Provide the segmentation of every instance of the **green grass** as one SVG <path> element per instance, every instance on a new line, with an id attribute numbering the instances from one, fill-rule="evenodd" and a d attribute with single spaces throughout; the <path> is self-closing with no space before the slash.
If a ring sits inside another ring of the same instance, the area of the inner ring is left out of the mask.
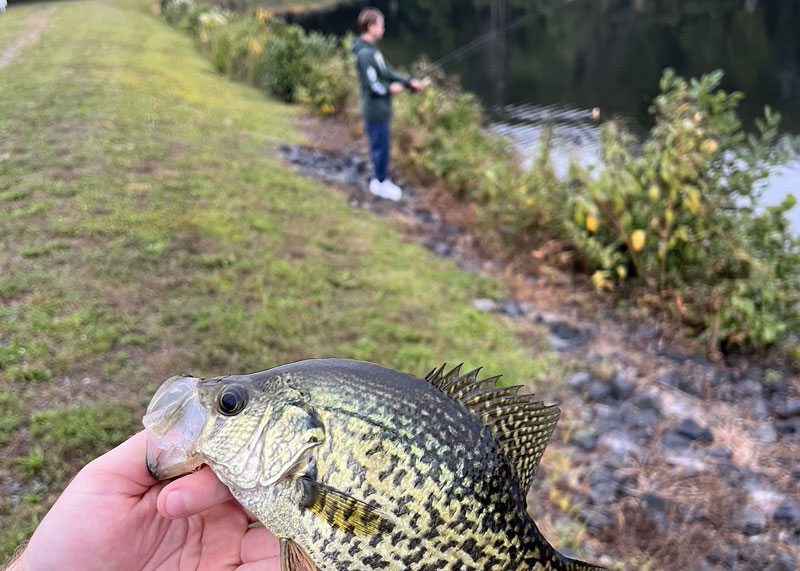
<path id="1" fill-rule="evenodd" d="M 519 339 L 510 324 L 471 309 L 472 298 L 504 295 L 495 282 L 463 271 L 407 242 L 384 222 L 351 208 L 344 197 L 290 171 L 278 157 L 278 144 L 303 141 L 292 125 L 298 110 L 266 99 L 262 93 L 218 76 L 185 36 L 152 16 L 145 1 L 13 4 L 0 27 L 0 47 L 27 33 L 27 19 L 47 11 L 49 23 L 38 40 L 24 48 L 21 58 L 0 71 L 0 346 L 0 561 L 27 536 L 72 475 L 86 462 L 137 430 L 148 398 L 164 378 L 181 371 L 203 376 L 255 371 L 302 358 L 335 356 L 371 360 L 421 375 L 443 361 L 485 367 L 486 373 L 504 373 L 510 382 L 552 378 L 553 359 L 546 350 Z"/>

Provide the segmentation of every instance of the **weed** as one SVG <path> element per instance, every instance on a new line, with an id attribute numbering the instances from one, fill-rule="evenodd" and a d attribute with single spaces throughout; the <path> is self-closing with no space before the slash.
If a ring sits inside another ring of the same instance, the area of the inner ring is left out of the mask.
<path id="1" fill-rule="evenodd" d="M 40 456 L 43 460 L 37 468 L 44 466 L 47 459 L 44 479 L 58 480 L 63 474 L 64 464 L 85 463 L 120 443 L 129 436 L 138 424 L 138 419 L 132 406 L 122 403 L 87 406 L 64 410 L 50 410 L 35 414 L 31 420 L 31 433 L 43 447 L 37 452 L 38 443 L 32 452 L 35 458 Z"/>
<path id="2" fill-rule="evenodd" d="M 0 448 L 6 446 L 13 436 L 14 433 L 22 426 L 24 417 L 23 412 L 23 407 L 18 394 L 2 391 L 0 394 Z"/>
<path id="3" fill-rule="evenodd" d="M 22 200 L 29 197 L 31 194 L 30 190 L 17 189 L 13 190 L 4 191 L 0 192 L 0 202 L 14 202 Z"/>
<path id="4" fill-rule="evenodd" d="M 42 448 L 36 443 L 30 450 L 26 457 L 16 459 L 15 464 L 22 472 L 25 477 L 29 478 L 33 477 L 44 464 L 44 454 Z"/>

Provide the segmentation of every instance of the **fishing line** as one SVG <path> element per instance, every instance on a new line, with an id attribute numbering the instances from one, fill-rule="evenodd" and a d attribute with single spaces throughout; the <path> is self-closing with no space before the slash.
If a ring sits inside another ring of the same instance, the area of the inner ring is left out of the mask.
<path id="1" fill-rule="evenodd" d="M 516 18 L 504 26 L 490 31 L 462 46 L 450 52 L 441 58 L 433 62 L 425 71 L 424 77 L 453 60 L 463 56 L 500 34 L 506 33 L 521 26 L 527 18 L 536 15 L 546 14 L 553 9 L 570 3 L 573 0 L 564 0 L 563 2 L 559 2 L 554 6 L 537 11 L 531 11 Z"/>
<path id="2" fill-rule="evenodd" d="M 429 69 L 426 70 L 426 75 L 450 62 L 468 53 L 501 33 L 505 33 L 520 26 L 525 20 L 534 14 L 532 11 L 517 18 L 502 28 L 492 30 L 464 45 L 452 51 L 430 65 Z"/>

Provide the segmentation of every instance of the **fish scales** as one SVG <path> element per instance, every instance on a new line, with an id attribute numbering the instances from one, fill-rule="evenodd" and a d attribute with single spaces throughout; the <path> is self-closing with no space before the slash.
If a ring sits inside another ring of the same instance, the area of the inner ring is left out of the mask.
<path id="1" fill-rule="evenodd" d="M 551 427 L 544 436 L 527 426 L 518 406 L 505 411 L 485 406 L 488 399 L 469 392 L 469 380 L 453 374 L 453 392 L 473 398 L 489 417 L 494 414 L 508 441 L 505 446 L 473 410 L 431 382 L 373 364 L 344 360 L 316 360 L 297 363 L 246 376 L 252 400 L 265 394 L 272 403 L 257 412 L 263 417 L 277 414 L 266 409 L 293 403 L 309 411 L 309 417 L 292 426 L 320 435 L 320 440 L 296 459 L 313 478 L 315 488 L 337 492 L 309 500 L 295 478 L 285 477 L 267 486 L 238 486 L 230 467 L 214 464 L 213 457 L 231 457 L 215 450 L 225 442 L 214 437 L 223 433 L 224 418 L 207 422 L 196 449 L 232 491 L 233 496 L 278 537 L 288 539 L 301 548 L 320 570 L 414 570 L 573 570 L 600 569 L 562 556 L 546 541 L 527 512 L 526 490 L 521 487 L 519 470 L 533 471 L 538 459 L 522 461 L 516 467 L 505 451 L 515 446 L 544 448 Z M 503 392 L 514 404 L 526 406 L 532 415 L 548 407 Z M 242 424 L 247 435 L 232 436 L 242 442 L 258 431 L 251 422 Z M 363 508 L 376 515 L 374 520 L 354 521 Z M 235 383 L 244 377 L 228 377 L 199 383 Z M 339 502 L 340 495 L 361 503 Z M 297 508 L 311 503 L 311 509 Z"/>

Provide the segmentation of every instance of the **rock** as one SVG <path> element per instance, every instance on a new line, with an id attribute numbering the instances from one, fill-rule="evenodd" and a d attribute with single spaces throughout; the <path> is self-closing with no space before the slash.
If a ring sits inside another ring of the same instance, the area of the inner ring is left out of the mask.
<path id="1" fill-rule="evenodd" d="M 592 487 L 590 490 L 588 495 L 590 503 L 596 506 L 603 506 L 611 504 L 616 499 L 617 493 L 617 488 L 615 484 L 607 483 L 603 483 Z"/>
<path id="2" fill-rule="evenodd" d="M 770 412 L 769 407 L 765 399 L 758 397 L 750 399 L 750 413 L 753 418 L 760 421 L 766 420 L 770 416 Z"/>
<path id="3" fill-rule="evenodd" d="M 436 241 L 432 246 L 432 251 L 436 254 L 442 257 L 446 257 L 450 255 L 451 251 L 450 245 L 446 243 L 441 241 Z"/>
<path id="4" fill-rule="evenodd" d="M 611 471 L 603 469 L 596 469 L 591 472 L 589 478 L 589 488 L 588 499 L 590 503 L 596 506 L 604 506 L 613 503 L 616 499 L 622 495 L 622 488 L 628 480 L 627 477 L 618 477 Z"/>
<path id="5" fill-rule="evenodd" d="M 800 399 L 794 398 L 776 408 L 776 412 L 779 418 L 783 419 L 787 419 L 796 416 L 800 415 Z"/>
<path id="6" fill-rule="evenodd" d="M 486 312 L 494 312 L 497 308 L 497 304 L 494 300 L 486 298 L 473 299 L 472 306 L 479 311 Z"/>
<path id="7" fill-rule="evenodd" d="M 709 449 L 706 453 L 711 457 L 724 460 L 730 460 L 732 456 L 732 452 L 724 447 L 719 446 Z"/>
<path id="8" fill-rule="evenodd" d="M 695 396 L 700 396 L 701 394 L 702 383 L 701 379 L 686 375 L 678 378 L 678 388 L 688 394 Z"/>
<path id="9" fill-rule="evenodd" d="M 514 318 L 518 318 L 524 316 L 523 312 L 520 307 L 516 302 L 507 302 L 502 305 L 501 311 L 507 315 Z"/>
<path id="10" fill-rule="evenodd" d="M 795 571 L 800 567 L 797 562 L 792 556 L 785 552 L 780 552 L 776 554 L 770 563 L 765 567 L 765 571 Z"/>
<path id="11" fill-rule="evenodd" d="M 557 322 L 548 325 L 551 332 L 556 336 L 563 339 L 574 339 L 580 337 L 580 330 L 567 324 L 563 322 Z"/>
<path id="12" fill-rule="evenodd" d="M 739 467 L 730 462 L 724 461 L 726 462 L 720 462 L 717 467 L 717 471 L 721 478 L 723 483 L 732 488 L 739 488 L 747 480 L 749 475 L 748 471 L 744 468 Z"/>
<path id="13" fill-rule="evenodd" d="M 582 513 L 585 520 L 586 527 L 595 531 L 602 531 L 610 529 L 614 527 L 616 523 L 616 520 L 613 513 L 608 510 L 590 510 Z"/>
<path id="14" fill-rule="evenodd" d="M 662 437 L 660 443 L 667 448 L 678 451 L 681 451 L 689 448 L 692 442 L 686 437 L 672 430 L 665 432 Z"/>
<path id="15" fill-rule="evenodd" d="M 713 388 L 719 387 L 721 385 L 726 385 L 734 383 L 733 376 L 729 372 L 720 369 L 716 369 L 713 373 L 711 378 L 710 385 Z"/>
<path id="16" fill-rule="evenodd" d="M 662 497 L 649 493 L 645 493 L 639 497 L 646 511 L 648 517 L 655 525 L 659 533 L 664 533 L 669 527 L 669 520 L 667 516 L 668 503 Z"/>
<path id="17" fill-rule="evenodd" d="M 627 400 L 632 396 L 636 388 L 635 384 L 627 380 L 618 373 L 614 375 L 610 384 L 610 396 L 617 400 Z"/>
<path id="18" fill-rule="evenodd" d="M 523 312 L 526 317 L 536 322 L 537 314 L 537 307 L 533 302 L 529 301 L 522 301 L 520 304 L 520 308 Z"/>
<path id="19" fill-rule="evenodd" d="M 640 495 L 640 499 L 645 505 L 649 511 L 653 512 L 666 514 L 667 508 L 667 502 L 662 498 L 654 494 L 648 493 Z"/>
<path id="20" fill-rule="evenodd" d="M 651 325 L 640 325 L 634 334 L 635 337 L 642 340 L 654 340 L 658 338 L 659 332 L 657 328 Z"/>
<path id="21" fill-rule="evenodd" d="M 759 383 L 763 382 L 764 376 L 764 369 L 761 367 L 752 363 L 748 363 L 747 369 L 743 378 L 757 381 Z"/>
<path id="22" fill-rule="evenodd" d="M 776 430 L 782 435 L 794 435 L 800 433 L 800 417 L 792 417 L 794 418 L 778 420 L 775 424 Z"/>
<path id="23" fill-rule="evenodd" d="M 674 361 L 679 362 L 684 362 L 692 359 L 692 355 L 683 353 L 667 349 L 659 352 L 660 355 Z"/>
<path id="24" fill-rule="evenodd" d="M 623 419 L 624 414 L 620 407 L 595 407 L 595 415 L 592 421 L 592 427 L 596 432 L 601 433 L 619 428 L 624 424 Z"/>
<path id="25" fill-rule="evenodd" d="M 451 236 L 458 236 L 461 232 L 461 227 L 456 224 L 447 224 L 443 229 L 444 234 Z"/>
<path id="26" fill-rule="evenodd" d="M 611 391 L 609 385 L 598 380 L 592 380 L 589 385 L 586 395 L 586 399 L 590 401 L 601 402 L 605 401 L 610 395 Z"/>
<path id="27" fill-rule="evenodd" d="M 617 456 L 622 464 L 628 455 L 639 456 L 640 447 L 624 432 L 617 431 L 603 432 L 597 441 L 597 446 L 606 449 L 611 454 Z"/>
<path id="28" fill-rule="evenodd" d="M 794 500 L 787 497 L 782 501 L 773 514 L 774 521 L 787 526 L 794 530 L 800 530 L 800 504 Z"/>
<path id="29" fill-rule="evenodd" d="M 789 387 L 789 382 L 783 377 L 763 381 L 763 390 L 768 394 L 781 396 L 787 394 Z"/>
<path id="30" fill-rule="evenodd" d="M 701 427 L 694 419 L 686 418 L 674 429 L 679 434 L 691 440 L 707 443 L 711 443 L 714 439 L 712 433 L 706 428 Z"/>
<path id="31" fill-rule="evenodd" d="M 415 217 L 427 224 L 431 224 L 438 221 L 438 217 L 432 212 L 428 210 L 424 209 L 418 209 L 414 211 Z"/>
<path id="32" fill-rule="evenodd" d="M 734 569 L 736 566 L 738 557 L 736 551 L 736 546 L 729 546 L 725 548 L 717 546 L 710 551 L 706 560 L 713 564 L 720 564 L 725 569 Z"/>
<path id="33" fill-rule="evenodd" d="M 660 418 L 662 409 L 661 398 L 658 391 L 649 389 L 651 390 L 641 390 L 634 394 L 633 401 L 635 406 L 642 410 L 653 410 Z"/>
<path id="34" fill-rule="evenodd" d="M 765 570 L 771 558 L 771 548 L 765 545 L 752 543 L 743 546 L 739 550 L 738 556 L 739 560 L 747 565 L 747 569 Z"/>
<path id="35" fill-rule="evenodd" d="M 660 419 L 659 414 L 655 410 L 651 409 L 645 409 L 640 412 L 638 416 L 638 427 L 649 429 L 650 433 L 653 427 L 657 424 Z"/>
<path id="36" fill-rule="evenodd" d="M 753 432 L 753 437 L 760 442 L 768 444 L 777 442 L 778 436 L 777 432 L 773 426 L 765 423 L 766 424 L 760 424 Z"/>
<path id="37" fill-rule="evenodd" d="M 709 464 L 700 456 L 684 452 L 679 454 L 673 453 L 666 453 L 662 458 L 665 463 L 672 466 L 680 467 L 686 475 L 696 475 L 708 473 L 710 469 Z"/>
<path id="38" fill-rule="evenodd" d="M 659 419 L 658 415 L 652 410 L 640 410 L 635 408 L 632 410 L 626 411 L 622 419 L 623 424 L 630 429 L 635 429 L 645 427 L 649 427 L 656 423 Z"/>
<path id="39" fill-rule="evenodd" d="M 598 441 L 598 437 L 596 433 L 590 433 L 586 434 L 573 434 L 570 438 L 569 443 L 587 452 L 591 452 L 595 450 Z"/>
<path id="40" fill-rule="evenodd" d="M 740 398 L 745 399 L 760 399 L 762 394 L 762 383 L 756 380 L 748 379 L 738 385 L 736 391 Z"/>
<path id="41" fill-rule="evenodd" d="M 587 372 L 577 372 L 569 377 L 567 384 L 571 387 L 577 391 L 581 391 L 584 387 L 588 385 L 592 378 Z"/>
<path id="42" fill-rule="evenodd" d="M 666 386 L 678 388 L 679 380 L 677 374 L 673 371 L 667 371 L 667 372 L 659 376 L 656 380 L 657 384 L 658 383 Z"/>
<path id="43" fill-rule="evenodd" d="M 748 536 L 759 535 L 765 531 L 767 522 L 764 514 L 753 507 L 748 505 L 741 509 L 734 518 L 732 523 L 734 528 L 741 532 L 744 535 Z"/>
<path id="44" fill-rule="evenodd" d="M 770 486 L 762 487 L 757 487 L 750 491 L 750 498 L 747 503 L 766 516 L 775 512 L 778 507 L 787 497 Z"/>

